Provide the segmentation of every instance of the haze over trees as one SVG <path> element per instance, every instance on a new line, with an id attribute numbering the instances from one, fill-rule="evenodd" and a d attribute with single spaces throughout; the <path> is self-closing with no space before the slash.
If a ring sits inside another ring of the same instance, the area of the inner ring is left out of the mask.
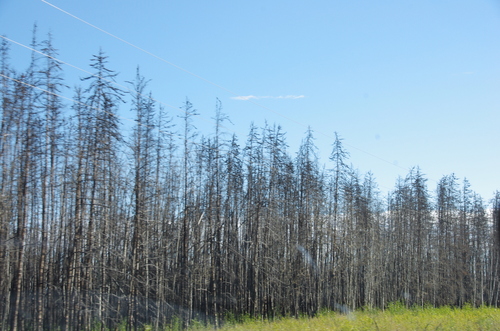
<path id="1" fill-rule="evenodd" d="M 132 328 L 146 323 L 158 328 L 179 317 L 186 326 L 195 318 L 219 325 L 227 315 L 266 316 L 314 314 L 323 308 L 345 310 L 366 306 L 378 308 L 399 300 L 408 305 L 499 305 L 499 226 L 500 191 L 488 202 L 472 191 L 470 183 L 451 174 L 442 178 L 431 188 L 421 168 L 411 168 L 405 178 L 397 178 L 394 189 L 383 197 L 377 186 L 375 173 L 362 174 L 349 162 L 349 154 L 337 133 L 332 144 L 329 167 L 319 164 L 312 128 L 306 131 L 300 149 L 294 153 L 288 150 L 285 131 L 280 125 L 251 126 L 247 137 L 228 136 L 222 125 L 229 120 L 219 99 L 214 100 L 213 132 L 198 132 L 192 123 L 199 110 L 187 99 L 182 103 L 183 114 L 177 120 L 156 102 L 148 88 L 148 81 L 137 68 L 137 76 L 123 78 L 131 89 L 127 90 L 113 84 L 120 79 L 102 49 L 89 60 L 92 74 L 82 79 L 80 88 L 75 86 L 71 103 L 59 96 L 66 87 L 51 35 L 41 42 L 34 37 L 31 46 L 48 56 L 34 52 L 26 70 L 19 72 L 9 64 L 9 43 L 2 38 L 0 49 L 0 328 L 13 330 L 62 328 L 81 331 L 97 324 L 112 327 L 125 322 Z M 135 121 L 131 134 L 125 136 L 117 113 L 126 110 Z"/>

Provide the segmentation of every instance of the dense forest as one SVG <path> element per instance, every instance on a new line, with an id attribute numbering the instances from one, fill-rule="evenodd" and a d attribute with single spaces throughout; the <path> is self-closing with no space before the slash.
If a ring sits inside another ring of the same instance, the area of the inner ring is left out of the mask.
<path id="1" fill-rule="evenodd" d="M 306 132 L 299 150 L 293 153 L 288 150 L 285 131 L 278 125 L 252 126 L 243 141 L 222 129 L 228 118 L 222 111 L 222 103 L 215 98 L 213 132 L 202 134 L 192 124 L 197 111 L 187 98 L 182 104 L 182 116 L 174 118 L 148 92 L 148 80 L 140 74 L 124 78 L 126 89 L 115 84 L 119 77 L 102 51 L 90 58 L 90 69 L 94 74 L 83 78 L 69 100 L 61 95 L 70 91 L 63 79 L 63 69 L 50 35 L 42 43 L 33 38 L 31 61 L 21 73 L 10 65 L 8 39 L 1 39 L 0 52 L 0 329 L 7 330 L 53 329 L 78 330 L 127 324 L 131 329 L 145 324 L 158 328 L 176 319 L 187 325 L 194 319 L 220 325 L 226 316 L 282 316 L 313 315 L 321 309 L 350 310 L 365 306 L 382 308 L 396 300 L 408 305 L 499 305 L 500 293 L 498 238 L 494 220 L 500 205 L 500 192 L 485 200 L 472 190 L 468 181 L 452 174 L 444 176 L 431 188 L 422 170 L 415 166 L 386 194 L 380 193 L 373 173 L 361 174 L 350 162 L 342 140 L 336 133 L 327 167 L 319 163 L 312 129 Z M 117 113 L 127 111 L 134 120 L 133 129 L 126 135 Z"/>

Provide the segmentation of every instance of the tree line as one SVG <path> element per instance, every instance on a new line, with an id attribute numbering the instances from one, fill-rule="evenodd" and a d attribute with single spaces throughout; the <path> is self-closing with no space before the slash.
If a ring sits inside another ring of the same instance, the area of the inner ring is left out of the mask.
<path id="1" fill-rule="evenodd" d="M 346 311 L 366 306 L 384 308 L 389 302 L 400 301 L 408 305 L 499 305 L 499 223 L 500 192 L 488 203 L 471 189 L 469 182 L 452 174 L 442 177 L 433 189 L 420 168 L 412 168 L 404 178 L 398 178 L 393 190 L 383 197 L 372 173 L 362 174 L 349 162 L 349 153 L 336 133 L 328 167 L 319 164 L 313 131 L 308 129 L 294 157 L 287 148 L 286 134 L 279 125 L 251 126 L 244 143 L 223 131 L 223 123 L 229 120 L 216 99 L 213 132 L 203 136 L 192 124 L 198 112 L 187 98 L 182 105 L 182 114 L 177 121 L 148 92 L 148 80 L 137 70 L 126 90 L 116 85 L 117 73 L 108 67 L 108 58 L 101 50 L 89 60 L 93 74 L 82 78 L 81 86 L 73 88 L 71 103 L 60 96 L 69 89 L 62 78 L 63 70 L 50 34 L 40 43 L 34 35 L 31 45 L 34 51 L 27 69 L 19 73 L 9 63 L 9 42 L 3 37 L 0 47 L 0 328 L 13 330 L 44 329 L 86 330 L 97 326 L 113 328 L 122 323 L 133 329 L 145 324 L 158 328 L 177 320 L 186 326 L 195 319 L 220 325 L 226 317 L 247 315 L 269 317 L 317 313 L 321 308 Z M 132 133 L 125 135 L 117 113 L 128 109 L 135 119 Z"/>

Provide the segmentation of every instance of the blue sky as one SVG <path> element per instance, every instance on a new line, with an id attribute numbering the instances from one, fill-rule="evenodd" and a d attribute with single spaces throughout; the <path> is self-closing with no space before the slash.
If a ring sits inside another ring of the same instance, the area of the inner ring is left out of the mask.
<path id="1" fill-rule="evenodd" d="M 500 186 L 500 154 L 498 148 L 500 137 L 500 0 L 347 1 L 239 1 L 89 0 L 85 1 L 39 0 L 0 0 L 0 34 L 26 45 L 30 43 L 33 23 L 37 21 L 40 40 L 51 30 L 61 60 L 88 71 L 89 59 L 101 49 L 109 56 L 109 67 L 119 72 L 118 81 L 132 80 L 138 64 L 143 75 L 151 80 L 150 87 L 155 98 L 165 104 L 171 115 L 180 115 L 179 108 L 187 96 L 201 115 L 196 121 L 197 128 L 209 135 L 212 131 L 216 97 L 222 101 L 223 110 L 234 122 L 227 127 L 237 134 L 243 146 L 251 121 L 260 127 L 266 122 L 280 124 L 286 132 L 291 154 L 295 154 L 308 126 L 313 129 L 322 162 L 327 164 L 335 131 L 343 138 L 353 164 L 362 173 L 373 171 L 382 192 L 392 189 L 398 176 L 406 176 L 409 168 L 418 165 L 427 177 L 430 191 L 434 191 L 437 181 L 444 175 L 454 173 L 460 178 L 468 177 L 474 190 L 489 200 Z M 29 64 L 30 51 L 12 43 L 11 62 L 20 71 Z M 156 58 L 76 19 L 52 6 L 68 12 L 163 59 Z M 64 66 L 66 84 L 72 86 L 80 84 L 77 78 L 88 76 L 75 68 Z M 124 104 L 122 117 L 133 117 Z"/>

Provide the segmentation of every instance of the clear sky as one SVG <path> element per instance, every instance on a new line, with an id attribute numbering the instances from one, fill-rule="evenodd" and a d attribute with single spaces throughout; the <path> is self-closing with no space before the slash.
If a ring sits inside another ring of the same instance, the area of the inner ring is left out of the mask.
<path id="1" fill-rule="evenodd" d="M 343 138 L 353 164 L 362 173 L 372 171 L 383 193 L 392 189 L 398 176 L 405 177 L 410 167 L 418 165 L 429 180 L 429 190 L 434 192 L 437 181 L 444 175 L 453 173 L 470 181 L 473 190 L 489 200 L 500 187 L 500 0 L 345 1 L 319 0 L 306 1 L 260 0 L 247 1 L 233 0 L 194 1 L 190 0 L 89 0 L 83 1 L 43 0 L 0 0 L 0 33 L 17 42 L 30 45 L 33 23 L 38 25 L 39 39 L 44 39 L 50 30 L 61 60 L 88 71 L 91 56 L 101 49 L 109 56 L 109 67 L 119 73 L 119 83 L 133 79 L 138 64 L 144 77 L 151 79 L 150 87 L 155 98 L 167 106 L 171 116 L 180 115 L 179 108 L 187 96 L 201 115 L 196 121 L 197 128 L 209 134 L 212 127 L 216 98 L 222 100 L 223 110 L 234 122 L 228 128 L 237 134 L 243 146 L 251 121 L 260 127 L 266 122 L 280 124 L 286 132 L 291 154 L 295 155 L 309 125 L 314 131 L 322 162 L 327 164 L 335 131 Z M 30 51 L 11 43 L 11 62 L 16 69 L 24 70 L 29 63 Z M 77 79 L 88 75 L 69 66 L 64 66 L 66 83 L 71 86 L 81 84 Z M 88 25 L 53 7 L 55 6 L 142 49 L 138 49 Z M 121 116 L 134 118 L 125 104 Z"/>

